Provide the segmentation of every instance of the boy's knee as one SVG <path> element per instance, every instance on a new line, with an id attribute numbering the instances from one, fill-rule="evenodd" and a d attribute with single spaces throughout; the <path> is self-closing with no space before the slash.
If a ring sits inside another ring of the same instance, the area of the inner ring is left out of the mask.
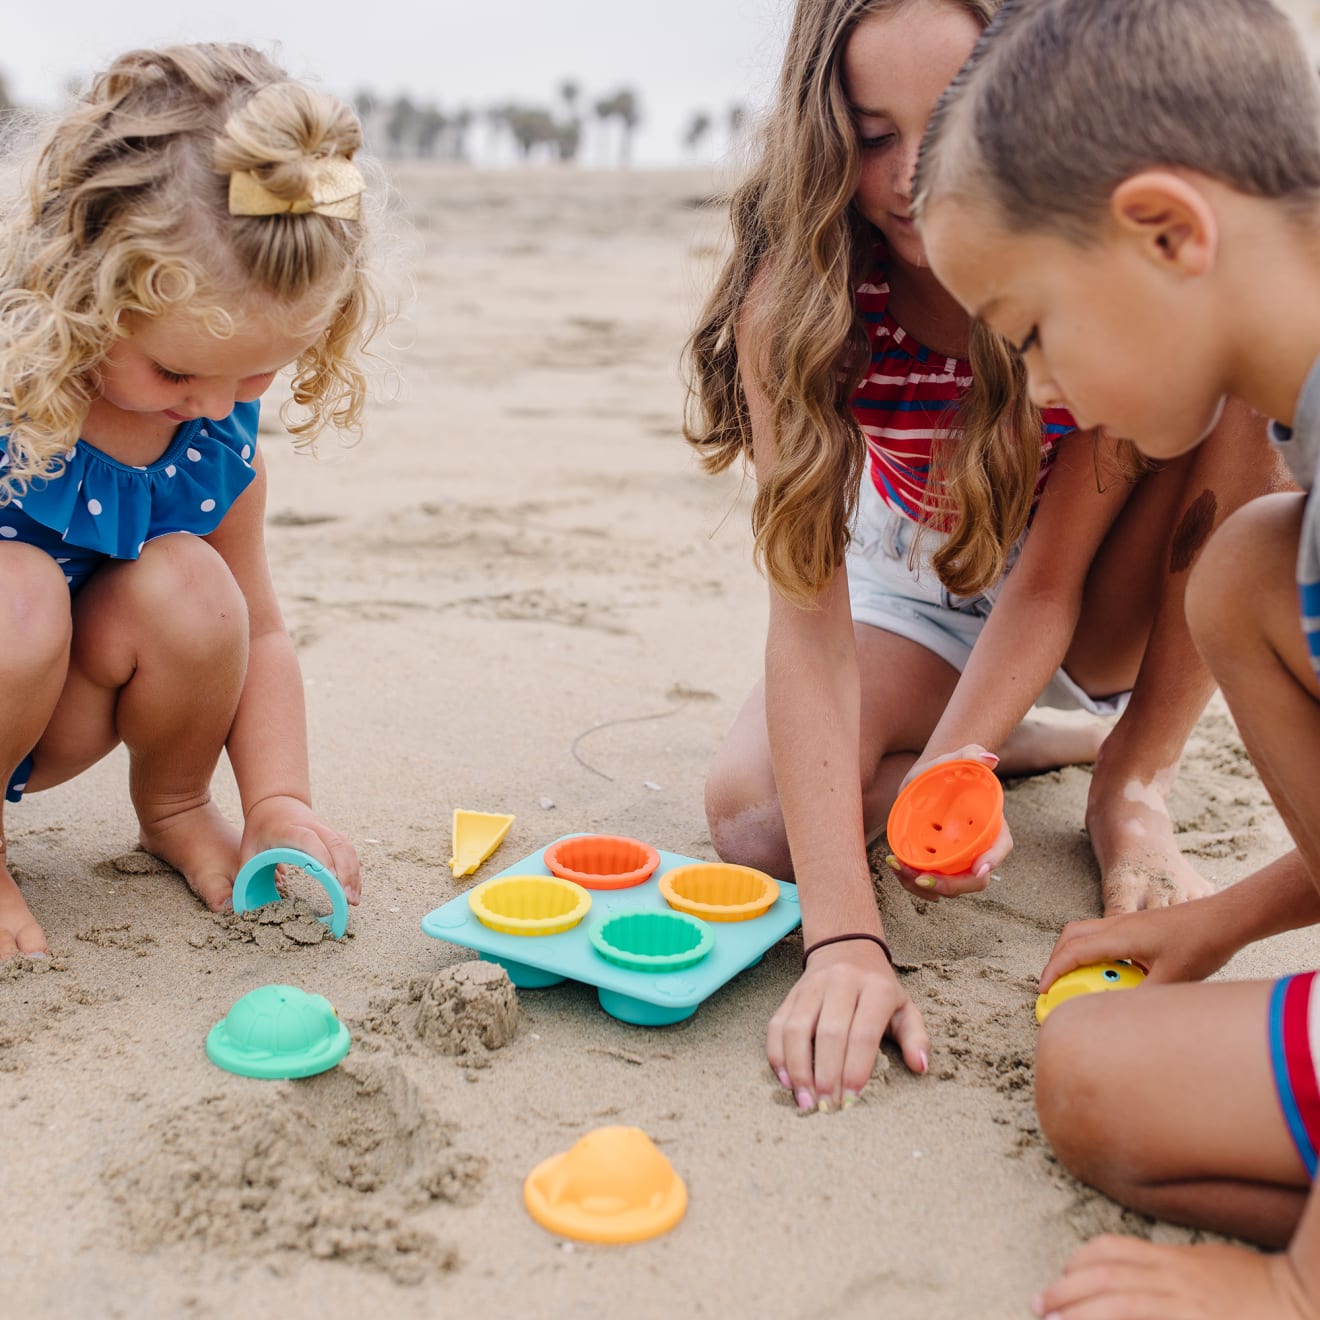
<path id="1" fill-rule="evenodd" d="M 1295 598 L 1295 570 L 1299 530 L 1304 497 L 1292 493 L 1266 496 L 1251 501 L 1231 514 L 1212 535 L 1190 575 L 1185 594 L 1185 611 L 1191 635 L 1208 662 L 1240 642 L 1252 629 L 1254 621 L 1262 620 L 1264 597 L 1282 591 L 1292 609 Z"/>
<path id="2" fill-rule="evenodd" d="M 1094 1051 L 1095 1038 L 1084 1021 L 1096 1005 L 1078 1000 L 1051 1014 L 1039 1029 L 1035 1067 L 1035 1103 L 1042 1131 L 1057 1158 L 1071 1173 L 1087 1181 L 1092 1157 L 1100 1152 L 1099 1130 L 1108 1105 L 1104 1092 L 1109 1067 Z"/>

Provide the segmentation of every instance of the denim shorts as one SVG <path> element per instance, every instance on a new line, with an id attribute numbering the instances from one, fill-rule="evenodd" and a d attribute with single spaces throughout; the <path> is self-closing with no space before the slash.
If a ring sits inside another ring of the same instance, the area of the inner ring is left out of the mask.
<path id="1" fill-rule="evenodd" d="M 927 528 L 917 537 L 919 526 L 885 504 L 867 473 L 864 477 L 846 563 L 853 620 L 901 636 L 933 652 L 961 673 L 1002 586 L 1003 578 L 981 594 L 964 598 L 947 591 L 930 562 L 942 542 L 942 534 Z M 1034 705 L 1106 715 L 1120 714 L 1128 701 L 1128 692 L 1097 700 L 1089 695 L 1060 668 Z M 1009 572 L 1020 550 L 1020 542 L 1010 556 Z"/>

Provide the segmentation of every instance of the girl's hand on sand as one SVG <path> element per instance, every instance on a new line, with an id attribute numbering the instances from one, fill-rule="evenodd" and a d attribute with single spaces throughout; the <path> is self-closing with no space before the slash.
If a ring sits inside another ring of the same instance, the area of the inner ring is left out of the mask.
<path id="1" fill-rule="evenodd" d="M 245 860 L 265 849 L 277 847 L 294 848 L 306 853 L 331 870 L 343 888 L 348 902 L 356 906 L 360 901 L 360 869 L 357 854 L 352 844 L 323 820 L 305 803 L 294 797 L 276 796 L 259 801 L 249 812 L 245 821 L 241 855 Z"/>
<path id="2" fill-rule="evenodd" d="M 1113 960 L 1127 960 L 1143 968 L 1152 984 L 1203 980 L 1224 965 L 1239 946 L 1228 932 L 1213 899 L 1203 899 L 1181 905 L 1070 923 L 1062 931 L 1040 977 L 1039 988 L 1043 994 L 1061 975 L 1078 967 Z"/>
<path id="3" fill-rule="evenodd" d="M 1062 1275 L 1032 1301 L 1033 1314 L 1053 1320 L 1125 1320 L 1136 1317 L 1157 1317 L 1164 1320 L 1299 1320 L 1317 1314 L 1287 1254 L 1267 1255 L 1227 1245 L 1171 1246 L 1154 1244 L 1137 1239 L 1108 1235 L 1094 1239 L 1068 1259 Z"/>
<path id="4" fill-rule="evenodd" d="M 847 941 L 825 947 L 812 954 L 808 967 L 772 1018 L 767 1032 L 767 1053 L 771 1067 L 782 1084 L 793 1095 L 800 1110 L 835 1110 L 852 1104 L 870 1078 L 883 1037 L 890 1033 L 898 1043 L 907 1066 L 915 1073 L 925 1073 L 929 1066 L 930 1042 L 920 1015 L 880 948 L 869 941 Z"/>
<path id="5" fill-rule="evenodd" d="M 903 864 L 892 854 L 885 860 L 904 888 L 917 897 L 933 901 L 941 897 L 951 897 L 985 890 L 992 878 L 992 874 L 1013 849 L 1013 837 L 1005 819 L 999 833 L 991 847 L 964 873 L 949 875 L 916 871 Z M 998 763 L 999 757 L 978 744 L 968 744 L 952 752 L 919 761 L 912 766 L 900 785 L 900 792 L 921 773 L 939 763 L 954 760 L 977 760 L 993 769 Z"/>

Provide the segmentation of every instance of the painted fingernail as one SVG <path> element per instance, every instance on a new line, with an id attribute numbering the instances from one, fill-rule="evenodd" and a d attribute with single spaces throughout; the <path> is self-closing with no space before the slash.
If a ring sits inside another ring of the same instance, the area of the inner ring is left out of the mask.
<path id="1" fill-rule="evenodd" d="M 860 1098 L 858 1094 L 853 1092 L 845 1092 L 842 1098 L 842 1109 L 846 1110 L 856 1104 Z"/>
<path id="2" fill-rule="evenodd" d="M 927 1073 L 929 1069 L 929 1057 L 926 1050 L 919 1051 L 920 1072 L 923 1074 Z"/>
<path id="3" fill-rule="evenodd" d="M 20 956 L 32 960 L 42 960 L 49 961 L 52 955 L 47 951 L 36 951 L 24 953 L 20 951 Z"/>
<path id="4" fill-rule="evenodd" d="M 975 873 L 977 879 L 985 878 L 990 872 L 992 867 L 987 863 L 982 863 L 977 869 Z"/>
<path id="5" fill-rule="evenodd" d="M 997 765 L 1000 759 L 998 755 L 990 752 L 984 752 L 979 754 L 978 759 L 991 766 Z"/>
<path id="6" fill-rule="evenodd" d="M 817 1108 L 818 1112 L 824 1114 L 829 1114 L 834 1112 L 832 1103 L 829 1098 L 821 1098 L 818 1103 Z"/>
<path id="7" fill-rule="evenodd" d="M 896 856 L 891 853 L 886 856 L 885 860 L 888 867 L 893 870 L 898 870 L 900 865 Z"/>
<path id="8" fill-rule="evenodd" d="M 933 889 L 937 882 L 935 877 L 927 875 L 916 877 L 915 883 L 920 887 L 928 889 Z"/>
<path id="9" fill-rule="evenodd" d="M 796 1100 L 799 1110 L 804 1112 L 809 1111 L 815 1108 L 814 1100 L 810 1093 L 807 1089 L 803 1088 L 797 1091 L 796 1096 Z"/>
<path id="10" fill-rule="evenodd" d="M 785 1068 L 779 1068 L 776 1074 L 781 1085 L 787 1090 L 792 1091 L 793 1087 L 789 1076 Z"/>

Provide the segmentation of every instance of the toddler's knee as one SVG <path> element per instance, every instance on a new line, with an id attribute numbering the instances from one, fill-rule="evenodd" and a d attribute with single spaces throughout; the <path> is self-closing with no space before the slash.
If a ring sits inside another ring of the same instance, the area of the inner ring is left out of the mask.
<path id="1" fill-rule="evenodd" d="M 0 637 L 4 638 L 0 663 L 10 681 L 25 669 L 45 670 L 67 652 L 72 628 L 69 588 L 62 570 L 50 556 L 37 548 L 25 545 L 6 546 L 0 556 Z"/>
<path id="2" fill-rule="evenodd" d="M 133 571 L 131 589 L 137 605 L 149 622 L 152 634 L 174 646 L 212 655 L 245 643 L 248 630 L 247 606 L 242 591 L 224 559 L 208 543 L 188 533 L 159 538 L 146 546 Z"/>
<path id="3" fill-rule="evenodd" d="M 773 794 L 767 799 L 748 792 L 747 785 L 724 771 L 717 761 L 706 781 L 705 806 L 710 837 L 717 854 L 726 862 L 752 867 L 780 878 L 787 878 L 791 871 L 785 827 L 778 800 Z"/>

